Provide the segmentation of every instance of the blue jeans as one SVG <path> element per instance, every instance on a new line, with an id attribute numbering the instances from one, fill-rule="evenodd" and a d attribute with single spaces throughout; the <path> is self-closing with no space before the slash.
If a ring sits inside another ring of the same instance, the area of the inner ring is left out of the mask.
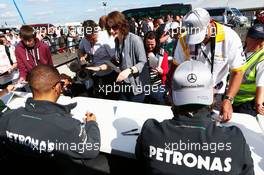
<path id="1" fill-rule="evenodd" d="M 164 85 L 160 85 L 157 90 L 156 88 L 154 92 L 153 88 L 150 92 L 150 96 L 149 94 L 146 98 L 146 102 L 149 103 L 154 104 L 165 105 L 165 91 L 166 93 L 165 87 Z"/>

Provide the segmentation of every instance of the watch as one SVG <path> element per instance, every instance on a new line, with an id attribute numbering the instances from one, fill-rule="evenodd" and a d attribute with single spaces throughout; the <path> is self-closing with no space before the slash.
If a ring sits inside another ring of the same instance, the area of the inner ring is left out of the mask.
<path id="1" fill-rule="evenodd" d="M 234 98 L 227 95 L 224 95 L 224 99 L 226 99 L 230 101 L 231 103 L 232 105 L 234 101 Z"/>
<path id="2" fill-rule="evenodd" d="M 134 71 L 132 67 L 128 68 L 130 69 L 132 75 L 134 72 Z"/>

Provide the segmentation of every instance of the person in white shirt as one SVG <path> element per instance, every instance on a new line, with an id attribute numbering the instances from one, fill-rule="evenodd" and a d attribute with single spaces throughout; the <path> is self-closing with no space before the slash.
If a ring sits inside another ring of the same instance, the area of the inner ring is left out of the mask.
<path id="1" fill-rule="evenodd" d="M 150 17 L 149 16 L 148 23 L 148 24 L 150 31 L 153 31 L 154 29 L 153 19 Z"/>
<path id="2" fill-rule="evenodd" d="M 14 51 L 14 47 L 12 46 L 8 46 L 7 44 L 7 40 L 4 35 L 0 35 L 0 75 L 1 73 L 0 80 L 0 88 L 4 88 L 8 86 L 7 85 L 12 83 L 12 81 L 18 78 L 17 65 L 16 57 L 15 56 Z"/>
<path id="3" fill-rule="evenodd" d="M 237 33 L 230 28 L 222 25 L 210 19 L 209 13 L 205 9 L 197 8 L 187 14 L 183 19 L 183 27 L 186 31 L 179 40 L 174 54 L 174 63 L 176 66 L 187 60 L 191 59 L 198 60 L 209 66 L 214 80 L 216 106 L 220 112 L 223 121 L 227 121 L 231 119 L 233 110 L 232 107 L 233 100 L 240 86 L 244 73 L 242 68 L 245 63 L 245 58 L 241 41 Z M 227 91 L 226 90 L 228 73 L 232 74 Z"/>

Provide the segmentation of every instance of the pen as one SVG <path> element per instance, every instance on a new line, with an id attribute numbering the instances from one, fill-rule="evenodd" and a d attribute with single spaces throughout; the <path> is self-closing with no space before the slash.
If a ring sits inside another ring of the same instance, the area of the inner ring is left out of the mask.
<path id="1" fill-rule="evenodd" d="M 127 134 L 123 133 L 122 135 L 127 136 L 139 136 L 141 134 L 139 133 Z"/>
<path id="2" fill-rule="evenodd" d="M 122 132 L 122 134 L 126 134 L 132 132 L 134 132 L 138 130 L 138 128 L 134 128 L 136 129 L 130 129 L 132 130 Z"/>

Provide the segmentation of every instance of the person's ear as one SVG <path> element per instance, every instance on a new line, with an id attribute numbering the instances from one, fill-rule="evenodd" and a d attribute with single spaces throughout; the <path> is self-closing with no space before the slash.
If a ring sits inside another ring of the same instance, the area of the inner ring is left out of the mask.
<path id="1" fill-rule="evenodd" d="M 260 45 L 262 49 L 264 45 L 264 39 L 260 39 Z"/>
<path id="2" fill-rule="evenodd" d="M 207 28 L 207 34 L 206 32 L 207 36 L 211 36 L 212 32 L 211 26 L 210 24 Z"/>
<path id="3" fill-rule="evenodd" d="M 54 90 L 56 93 L 57 95 L 58 93 L 58 97 L 61 93 L 62 88 L 60 83 L 57 83 L 54 88 Z"/>

